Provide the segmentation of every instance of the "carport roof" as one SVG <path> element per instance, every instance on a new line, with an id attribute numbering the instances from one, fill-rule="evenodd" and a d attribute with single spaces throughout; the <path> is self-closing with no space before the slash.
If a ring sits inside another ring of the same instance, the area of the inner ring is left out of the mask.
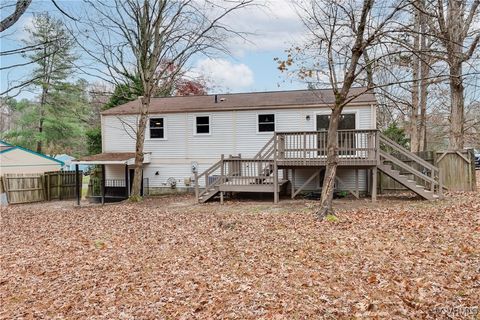
<path id="1" fill-rule="evenodd" d="M 135 152 L 106 152 L 98 154 L 84 157 L 77 160 L 73 160 L 71 164 L 84 164 L 88 165 L 103 164 L 127 164 L 129 165 L 134 163 L 135 157 Z M 150 153 L 144 153 L 144 163 L 150 163 Z"/>

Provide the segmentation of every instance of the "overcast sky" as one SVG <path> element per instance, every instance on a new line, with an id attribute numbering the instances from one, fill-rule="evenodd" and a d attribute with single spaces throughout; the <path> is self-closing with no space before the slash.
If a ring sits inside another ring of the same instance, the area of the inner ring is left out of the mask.
<path id="1" fill-rule="evenodd" d="M 223 22 L 236 30 L 249 33 L 246 41 L 239 38 L 227 39 L 231 55 L 220 54 L 210 58 L 199 56 L 192 60 L 190 66 L 194 73 L 202 74 L 211 81 L 210 93 L 223 92 L 242 92 L 298 89 L 305 88 L 305 84 L 294 81 L 278 71 L 274 59 L 276 57 L 285 57 L 285 50 L 301 39 L 304 29 L 294 10 L 286 0 L 270 0 L 261 2 L 264 6 L 250 8 L 235 12 Z M 19 47 L 22 39 L 26 37 L 25 27 L 30 24 L 34 13 L 46 11 L 54 15 L 61 15 L 49 0 L 33 0 L 31 7 L 23 17 L 1 37 L 1 50 L 3 51 Z M 9 81 L 18 80 L 28 76 L 31 70 L 30 66 L 12 69 L 1 73 L 1 91 L 5 90 Z M 59 5 L 75 17 L 75 8 L 80 5 L 80 1 L 58 1 Z M 7 57 L 1 57 L 1 65 L 5 66 L 25 61 L 19 55 Z M 32 98 L 35 94 L 25 91 L 18 98 Z M 91 82 L 98 80 L 80 74 L 73 77 L 82 77 Z M 2 18 L 7 12 L 1 12 Z M 4 0 L 0 0 L 3 4 Z"/>

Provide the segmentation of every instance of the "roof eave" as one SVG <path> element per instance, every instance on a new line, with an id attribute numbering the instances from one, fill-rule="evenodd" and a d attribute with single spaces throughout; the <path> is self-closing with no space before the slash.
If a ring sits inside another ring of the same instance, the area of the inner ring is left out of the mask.
<path id="1" fill-rule="evenodd" d="M 288 104 L 284 105 L 274 105 L 270 106 L 266 105 L 262 105 L 251 107 L 229 107 L 218 109 L 219 108 L 210 107 L 202 109 L 190 110 L 169 110 L 161 112 L 150 110 L 150 113 L 155 114 L 180 113 L 210 112 L 220 112 L 239 111 L 262 110 L 285 109 L 293 108 L 297 109 L 306 108 L 326 108 L 331 106 L 331 104 L 308 104 L 304 105 L 292 104 Z M 102 111 L 102 116 L 127 115 L 132 115 L 139 114 L 139 112 L 127 111 L 112 112 L 113 109 Z M 352 102 L 347 105 L 349 106 L 368 106 L 373 104 L 377 104 L 377 100 L 367 100 L 369 101 L 356 102 Z"/>

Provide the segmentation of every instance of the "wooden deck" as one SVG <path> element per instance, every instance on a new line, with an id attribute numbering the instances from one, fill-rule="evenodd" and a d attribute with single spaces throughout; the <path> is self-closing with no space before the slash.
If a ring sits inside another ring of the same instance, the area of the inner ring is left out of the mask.
<path id="1" fill-rule="evenodd" d="M 274 203 L 278 202 L 280 189 L 288 180 L 279 180 L 279 169 L 291 170 L 293 179 L 297 168 L 307 167 L 321 169 L 326 166 L 327 131 L 303 131 L 301 132 L 275 132 L 272 137 L 258 153 L 252 159 L 246 159 L 239 156 L 226 158 L 222 155 L 221 160 L 195 178 L 195 188 L 197 199 L 204 203 L 219 193 L 223 203 L 223 193 L 228 191 L 235 192 L 274 192 Z M 438 198 L 435 192 L 441 195 L 442 186 L 437 168 L 427 163 L 410 152 L 389 139 L 381 135 L 378 130 L 338 130 L 337 135 L 338 144 L 337 153 L 337 166 L 358 169 L 368 169 L 371 173 L 371 191 L 372 199 L 376 200 L 377 169 L 380 169 L 401 182 L 410 189 L 426 199 Z M 394 158 L 389 152 L 398 153 L 408 157 L 415 163 L 416 167 L 408 166 L 409 172 L 426 183 L 422 185 L 416 185 L 397 173 L 396 169 L 383 166 L 383 161 L 388 160 L 405 169 L 406 164 Z M 315 174 L 301 187 L 296 190 L 292 186 L 292 197 L 299 193 L 305 185 L 321 171 L 317 170 Z M 358 198 L 358 170 L 356 170 L 356 190 L 348 190 Z M 205 179 L 205 189 L 200 191 L 199 183 L 200 179 Z"/>

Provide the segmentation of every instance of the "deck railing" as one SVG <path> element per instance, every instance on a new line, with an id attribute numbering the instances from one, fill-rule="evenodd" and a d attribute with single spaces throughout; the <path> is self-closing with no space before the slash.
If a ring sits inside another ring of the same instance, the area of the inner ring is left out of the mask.
<path id="1" fill-rule="evenodd" d="M 223 166 L 224 177 L 222 182 L 231 185 L 244 185 L 273 184 L 273 174 L 274 165 L 272 160 L 252 159 L 224 159 Z"/>
<path id="2" fill-rule="evenodd" d="M 325 159 L 327 155 L 327 146 L 328 132 L 324 131 L 304 131 L 300 132 L 279 132 L 275 133 L 276 149 L 276 159 L 299 160 L 304 161 Z M 338 140 L 337 154 L 342 161 L 349 160 L 367 160 L 376 161 L 377 157 L 377 149 L 378 130 L 339 130 L 337 133 L 337 142 Z"/>

